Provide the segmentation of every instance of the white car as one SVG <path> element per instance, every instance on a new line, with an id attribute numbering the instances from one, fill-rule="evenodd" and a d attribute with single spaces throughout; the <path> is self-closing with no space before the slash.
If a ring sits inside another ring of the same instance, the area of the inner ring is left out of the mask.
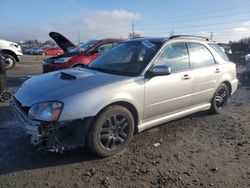
<path id="1" fill-rule="evenodd" d="M 0 39 L 0 51 L 1 49 L 4 54 L 5 58 L 6 69 L 10 69 L 14 67 L 15 67 L 16 62 L 18 62 L 20 61 L 20 57 L 23 55 L 22 50 L 19 44 L 5 40 Z"/>

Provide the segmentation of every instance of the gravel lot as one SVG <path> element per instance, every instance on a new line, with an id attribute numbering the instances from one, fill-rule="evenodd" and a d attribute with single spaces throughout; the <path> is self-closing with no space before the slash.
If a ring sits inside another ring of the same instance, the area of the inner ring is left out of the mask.
<path id="1" fill-rule="evenodd" d="M 127 149 L 121 154 L 111 157 L 103 159 L 97 158 L 86 148 L 82 148 L 62 153 L 38 153 L 35 148 L 31 145 L 29 139 L 19 127 L 10 110 L 8 103 L 0 103 L 0 187 L 120 187 L 250 187 L 250 85 L 250 81 L 245 81 L 230 100 L 228 105 L 223 113 L 219 115 L 210 115 L 205 112 L 200 113 L 177 120 L 140 133 L 136 135 Z M 13 70 L 8 71 L 8 83 L 11 89 L 13 89 L 18 86 L 31 75 L 36 75 L 42 72 L 41 58 L 35 57 L 25 57 L 22 63 L 18 64 Z M 242 68 L 240 67 L 238 71 L 240 74 Z"/>

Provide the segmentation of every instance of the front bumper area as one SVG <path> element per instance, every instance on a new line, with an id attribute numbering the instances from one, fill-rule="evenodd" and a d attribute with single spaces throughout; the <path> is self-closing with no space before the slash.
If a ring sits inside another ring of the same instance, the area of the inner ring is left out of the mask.
<path id="1" fill-rule="evenodd" d="M 12 108 L 16 118 L 21 126 L 24 130 L 31 138 L 31 143 L 37 146 L 39 150 L 55 151 L 57 152 L 61 151 L 75 148 L 86 145 L 86 140 L 89 127 L 89 121 L 80 119 L 78 120 L 58 122 L 53 123 L 51 122 L 43 122 L 30 120 L 22 109 L 17 100 L 13 98 L 10 103 L 11 108 Z"/>
<path id="2" fill-rule="evenodd" d="M 19 62 L 21 62 L 23 55 L 17 55 L 18 61 Z"/>

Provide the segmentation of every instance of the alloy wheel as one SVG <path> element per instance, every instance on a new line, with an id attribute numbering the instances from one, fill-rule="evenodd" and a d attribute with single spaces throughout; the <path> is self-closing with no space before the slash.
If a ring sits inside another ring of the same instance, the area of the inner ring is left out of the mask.
<path id="1" fill-rule="evenodd" d="M 6 56 L 5 61 L 5 69 L 9 69 L 13 67 L 14 62 L 12 58 L 8 56 Z"/>
<path id="2" fill-rule="evenodd" d="M 117 148 L 123 144 L 126 140 L 128 136 L 129 130 L 129 125 L 128 121 L 124 115 L 120 114 L 113 114 L 107 118 L 101 127 L 99 134 L 99 141 L 103 147 L 109 150 L 112 150 Z"/>
<path id="3" fill-rule="evenodd" d="M 228 97 L 228 92 L 225 88 L 221 88 L 216 94 L 215 99 L 216 106 L 218 109 L 222 109 L 225 105 L 227 101 Z"/>

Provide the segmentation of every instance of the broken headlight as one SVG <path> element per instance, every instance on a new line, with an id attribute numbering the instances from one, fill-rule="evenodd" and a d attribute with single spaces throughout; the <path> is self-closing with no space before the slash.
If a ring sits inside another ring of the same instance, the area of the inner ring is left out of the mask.
<path id="1" fill-rule="evenodd" d="M 53 122 L 58 120 L 60 115 L 63 108 L 63 103 L 55 101 L 56 102 L 45 102 L 39 103 L 32 105 L 28 112 L 28 116 L 30 119 L 44 121 L 51 121 Z"/>

